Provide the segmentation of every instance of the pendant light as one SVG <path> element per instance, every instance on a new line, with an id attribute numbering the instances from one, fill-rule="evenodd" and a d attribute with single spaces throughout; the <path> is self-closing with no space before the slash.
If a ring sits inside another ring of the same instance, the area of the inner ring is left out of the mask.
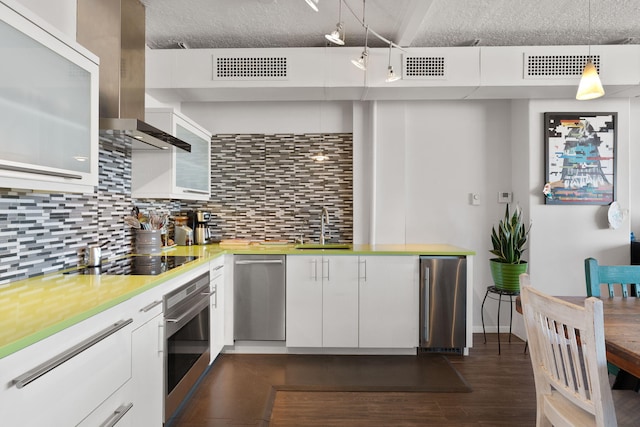
<path id="1" fill-rule="evenodd" d="M 325 37 L 328 40 L 333 43 L 341 46 L 345 44 L 345 35 L 343 27 L 342 16 L 342 0 L 338 0 L 339 2 L 339 19 L 335 30 L 329 34 L 326 34 Z"/>
<path id="2" fill-rule="evenodd" d="M 389 44 L 389 53 L 388 66 L 388 70 L 387 77 L 385 81 L 388 82 L 394 82 L 401 79 L 401 77 L 395 74 L 393 67 L 391 64 L 391 58 L 392 44 Z"/>
<path id="3" fill-rule="evenodd" d="M 308 5 L 315 11 L 318 12 L 318 6 L 319 0 L 305 0 Z"/>
<path id="4" fill-rule="evenodd" d="M 589 0 L 589 8 L 588 15 L 589 21 L 588 25 L 589 35 L 588 33 L 589 41 L 589 54 L 582 75 L 577 92 L 576 97 L 577 100 L 589 100 L 601 97 L 606 93 L 603 88 L 596 68 L 592 61 L 591 50 L 591 4 Z"/>
<path id="5" fill-rule="evenodd" d="M 366 72 L 367 67 L 368 57 L 368 51 L 367 47 L 368 43 L 368 35 L 369 29 L 365 21 L 365 0 L 363 0 L 363 14 L 362 23 L 365 28 L 365 40 L 364 49 L 361 55 L 358 59 L 352 59 L 351 62 L 358 68 Z"/>

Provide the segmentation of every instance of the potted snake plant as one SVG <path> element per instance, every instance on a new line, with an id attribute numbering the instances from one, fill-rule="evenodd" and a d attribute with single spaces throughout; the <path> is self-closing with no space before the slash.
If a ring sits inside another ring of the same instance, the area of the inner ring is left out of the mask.
<path id="1" fill-rule="evenodd" d="M 496 287 L 501 290 L 513 292 L 519 292 L 519 275 L 527 271 L 527 262 L 521 259 L 523 253 L 528 239 L 530 227 L 524 224 L 521 210 L 518 206 L 511 212 L 507 203 L 504 218 L 499 221 L 497 228 L 494 226 L 491 233 L 492 248 L 489 252 L 496 256 L 490 259 L 490 264 L 492 276 Z"/>

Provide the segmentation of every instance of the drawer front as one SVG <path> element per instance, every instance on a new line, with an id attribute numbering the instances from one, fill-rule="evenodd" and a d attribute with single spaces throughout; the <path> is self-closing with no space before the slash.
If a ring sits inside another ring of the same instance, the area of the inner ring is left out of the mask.
<path id="1" fill-rule="evenodd" d="M 11 385 L 3 392 L 0 404 L 0 410 L 7 425 L 33 426 L 54 425 L 76 425 L 131 378 L 131 344 L 132 322 L 124 318 L 125 325 L 105 337 L 99 336 L 110 332 L 113 324 L 104 324 L 92 334 L 87 334 L 85 340 L 79 339 L 68 344 L 69 351 L 84 343 L 90 346 L 60 363 L 65 353 L 47 354 L 46 363 L 51 365 L 42 370 L 42 374 L 31 381 L 24 375 L 44 365 L 30 366 L 23 370 L 10 381 Z M 24 380 L 24 384 L 15 383 L 15 379 Z M 20 352 L 11 356 L 20 356 Z"/>
<path id="2" fill-rule="evenodd" d="M 133 427 L 133 412 L 134 408 L 133 393 L 130 386 L 131 382 L 127 382 L 124 386 L 119 389 L 105 401 L 78 425 L 78 427 L 94 427 L 98 426 L 105 427 Z"/>

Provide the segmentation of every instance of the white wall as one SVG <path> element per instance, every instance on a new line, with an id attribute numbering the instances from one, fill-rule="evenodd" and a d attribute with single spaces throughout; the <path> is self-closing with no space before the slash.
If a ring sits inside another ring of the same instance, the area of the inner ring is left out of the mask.
<path id="1" fill-rule="evenodd" d="M 607 218 L 608 206 L 580 205 L 576 206 L 546 205 L 541 191 L 544 184 L 544 139 L 542 122 L 544 112 L 582 111 L 589 112 L 617 112 L 616 179 L 616 198 L 622 209 L 628 210 L 630 205 L 629 176 L 630 104 L 627 99 L 603 99 L 585 102 L 552 100 L 532 100 L 528 111 L 529 133 L 529 185 L 530 217 L 533 223 L 530 246 L 530 272 L 532 284 L 546 292 L 558 295 L 585 295 L 584 258 L 594 257 L 604 264 L 629 264 L 629 221 L 627 216 L 622 226 L 616 230 L 609 228 Z M 513 178 L 526 180 L 526 176 L 520 173 Z"/>
<path id="2" fill-rule="evenodd" d="M 488 100 L 484 101 L 393 101 L 376 103 L 373 148 L 374 177 L 371 183 L 374 188 L 371 218 L 372 224 L 371 243 L 447 243 L 477 251 L 473 280 L 473 323 L 478 330 L 480 323 L 480 306 L 487 287 L 491 283 L 488 265 L 491 227 L 502 216 L 505 205 L 497 202 L 498 191 L 512 191 L 510 100 Z M 496 311 L 494 306 L 487 311 L 487 325 L 495 324 Z M 469 193 L 479 193 L 481 201 L 479 206 L 470 205 Z M 353 222 L 358 223 L 360 219 L 356 217 Z"/>
<path id="3" fill-rule="evenodd" d="M 323 132 L 332 133 L 353 131 L 352 102 L 306 101 L 299 102 L 238 102 L 182 103 L 181 112 L 188 116 L 214 134 L 235 133 L 261 133 L 265 134 L 284 133 L 308 133 Z"/>
<path id="4" fill-rule="evenodd" d="M 72 40 L 76 40 L 76 15 L 77 5 L 76 0 L 15 0 L 29 9 L 34 13 L 66 35 Z"/>

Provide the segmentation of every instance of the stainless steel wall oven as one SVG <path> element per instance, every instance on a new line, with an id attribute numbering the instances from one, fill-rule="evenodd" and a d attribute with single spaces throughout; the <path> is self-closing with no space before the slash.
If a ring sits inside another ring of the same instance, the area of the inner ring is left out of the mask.
<path id="1" fill-rule="evenodd" d="M 169 420 L 185 397 L 209 364 L 210 356 L 210 334 L 209 273 L 207 272 L 164 296 L 165 352 L 165 421 Z"/>

